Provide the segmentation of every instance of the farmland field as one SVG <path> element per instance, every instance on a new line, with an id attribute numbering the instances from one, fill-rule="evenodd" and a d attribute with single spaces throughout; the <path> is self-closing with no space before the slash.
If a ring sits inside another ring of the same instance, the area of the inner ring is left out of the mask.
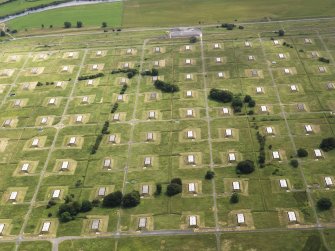
<path id="1" fill-rule="evenodd" d="M 320 197 L 330 198 L 335 204 L 335 185 L 325 185 L 325 176 L 335 183 L 334 165 L 335 151 L 320 151 L 320 157 L 315 153 L 324 137 L 334 137 L 335 123 L 335 51 L 334 20 L 287 22 L 244 25 L 244 29 L 226 30 L 222 28 L 209 27 L 202 29 L 202 38 L 192 43 L 189 38 L 167 39 L 165 29 L 99 33 L 22 38 L 0 43 L 0 224 L 4 224 L 0 244 L 1 250 L 110 250 L 195 250 L 309 250 L 311 242 L 314 249 L 320 251 L 334 249 L 333 230 L 335 223 L 335 208 L 322 212 L 315 208 Z M 70 195 L 75 200 L 102 201 L 104 196 L 115 191 L 122 191 L 124 195 L 134 190 L 141 192 L 141 204 L 131 208 L 108 208 L 98 205 L 88 212 L 82 212 L 67 223 L 59 221 L 58 209 Z M 248 95 L 256 102 L 254 106 L 242 101 L 241 111 L 234 111 L 231 102 L 221 103 L 207 97 L 212 88 L 228 90 L 241 99 Z M 167 93 L 154 88 L 155 77 L 139 73 L 153 69 L 158 71 L 158 80 L 177 85 L 180 91 Z M 172 178 L 181 178 L 182 192 L 169 198 L 165 193 Z M 244 160 L 255 162 L 255 171 L 249 174 L 236 173 L 236 164 Z M 137 69 L 134 77 L 114 70 Z M 305 148 L 309 155 L 299 159 L 296 152 L 300 148 Z M 214 180 L 204 179 L 208 170 L 215 172 Z M 101 141 L 95 153 L 91 150 L 100 134 Z M 231 203 L 231 194 L 238 193 L 239 203 Z M 272 31 L 285 28 L 286 34 L 280 37 Z M 145 229 L 138 227 L 141 218 L 147 219 Z M 258 163 L 260 152 L 264 154 L 265 166 Z M 162 184 L 162 194 L 156 194 L 157 183 Z M 95 231 L 92 227 L 94 220 L 99 220 L 99 228 Z M 288 212 L 294 213 L 296 220 L 289 222 Z M 79 77 L 97 75 L 91 80 L 80 80 Z M 237 217 L 242 213 L 245 223 L 237 223 Z M 298 160 L 299 167 L 292 167 L 291 160 Z M 47 231 L 42 230 L 46 222 L 51 223 Z M 319 57 L 330 59 L 329 63 L 319 61 Z M 190 226 L 191 217 L 196 220 L 196 226 Z M 107 124 L 109 129 L 101 134 L 102 128 Z M 287 187 L 279 186 L 284 179 Z M 55 205 L 50 205 L 51 197 Z M 193 183 L 194 191 L 189 190 Z"/>
<path id="2" fill-rule="evenodd" d="M 81 6 L 61 8 L 33 14 L 9 21 L 8 24 L 12 29 L 22 30 L 26 28 L 41 28 L 42 23 L 45 27 L 45 29 L 49 29 L 51 24 L 54 28 L 59 28 L 64 26 L 64 22 L 67 21 L 71 22 L 74 27 L 77 21 L 82 21 L 84 27 L 88 27 L 93 26 L 97 27 L 101 26 L 102 22 L 106 22 L 108 26 L 113 27 L 117 27 L 121 26 L 122 12 L 122 3 L 102 3 L 86 6 L 85 5 Z"/>

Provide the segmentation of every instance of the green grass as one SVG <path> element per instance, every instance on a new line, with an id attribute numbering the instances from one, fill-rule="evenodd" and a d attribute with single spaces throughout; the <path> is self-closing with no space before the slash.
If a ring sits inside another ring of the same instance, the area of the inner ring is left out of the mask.
<path id="1" fill-rule="evenodd" d="M 67 21 L 71 22 L 73 27 L 75 27 L 77 21 L 82 21 L 84 27 L 100 27 L 103 22 L 107 22 L 108 27 L 117 27 L 121 26 L 122 12 L 122 3 L 101 3 L 97 4 L 85 6 L 68 7 L 32 14 L 12 20 L 8 22 L 8 26 L 14 29 L 21 30 L 27 28 L 41 28 L 41 25 L 44 24 L 46 31 L 51 24 L 55 28 L 60 28 L 64 26 L 64 22 Z"/>
<path id="2" fill-rule="evenodd" d="M 274 19 L 282 19 L 314 17 L 325 16 L 333 16 L 332 10 L 335 8 L 335 3 L 331 0 L 322 1 L 322 3 L 318 3 L 312 0 L 297 0 L 293 1 L 289 0 L 280 1 L 274 0 L 269 1 L 265 0 L 256 0 L 252 1 L 246 0 L 241 1 L 229 0 L 212 0 L 208 1 L 196 0 L 173 0 L 169 1 L 151 0 L 131 0 L 126 2 L 125 1 L 124 21 L 123 23 L 124 27 L 142 26 L 187 25 L 195 25 L 200 22 L 205 23 L 228 22 L 232 22 L 236 19 L 239 21 L 255 21 L 263 20 L 267 18 Z"/>
<path id="3" fill-rule="evenodd" d="M 25 1 L 12 1 L 12 2 L 1 5 L 0 12 L 0 16 L 2 16 L 14 13 L 25 9 L 43 4 L 48 4 L 52 2 L 54 2 L 54 0 L 45 0 L 29 1 L 23 0 Z"/>

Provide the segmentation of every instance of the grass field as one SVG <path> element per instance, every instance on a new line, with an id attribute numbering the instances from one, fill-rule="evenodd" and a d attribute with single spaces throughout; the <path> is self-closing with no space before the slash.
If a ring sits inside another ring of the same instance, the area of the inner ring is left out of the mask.
<path id="1" fill-rule="evenodd" d="M 27 28 L 41 28 L 42 23 L 48 30 L 51 24 L 55 28 L 64 27 L 64 22 L 68 21 L 72 23 L 73 27 L 75 27 L 77 21 L 82 21 L 84 27 L 89 27 L 93 26 L 97 27 L 101 26 L 102 22 L 107 22 L 108 27 L 117 27 L 121 26 L 122 16 L 122 3 L 102 3 L 94 5 L 84 6 L 69 7 L 46 11 L 46 12 L 37 13 L 33 14 L 13 20 L 8 22 L 8 26 L 14 29 L 21 30 Z"/>
<path id="2" fill-rule="evenodd" d="M 272 20 L 285 19 L 294 19 L 310 17 L 331 16 L 333 15 L 332 11 L 335 7 L 334 1 L 330 0 L 326 0 L 318 3 L 313 0 L 285 0 L 281 1 L 273 0 L 255 0 L 251 1 L 247 0 L 242 0 L 238 1 L 232 0 L 211 0 L 207 1 L 197 0 L 173 0 L 169 1 L 151 0 L 130 0 L 125 2 L 123 25 L 125 27 L 131 27 L 135 26 L 144 27 L 149 26 L 184 25 L 196 25 L 200 22 L 206 24 L 220 22 L 234 22 L 234 20 L 243 21 L 258 21 L 272 19 Z"/>
<path id="3" fill-rule="evenodd" d="M 53 0 L 46 0 L 28 1 L 25 0 L 21 1 L 12 1 L 12 2 L 1 5 L 0 12 L 0 16 L 4 16 L 10 14 L 27 9 L 27 8 L 34 7 L 39 5 L 46 4 L 53 2 L 55 1 Z"/>
<path id="4" fill-rule="evenodd" d="M 11 242 L 22 231 L 29 241 L 66 236 L 94 237 L 87 240 L 71 240 L 60 243 L 59 250 L 131 250 L 142 246 L 146 250 L 193 250 L 195 246 L 200 250 L 261 250 L 308 250 L 306 243 L 315 243 L 317 251 L 324 251 L 319 232 L 314 232 L 317 221 L 327 228 L 335 225 L 334 210 L 321 212 L 310 206 L 321 197 L 329 197 L 334 202 L 335 189 L 325 187 L 324 177 L 330 176 L 334 179 L 333 165 L 335 152 L 323 152 L 323 158 L 316 159 L 313 151 L 325 137 L 334 136 L 335 118 L 330 112 L 335 108 L 334 89 L 328 89 L 327 84 L 335 81 L 334 63 L 326 64 L 311 56 L 313 52 L 330 59 L 335 57 L 335 38 L 331 32 L 334 22 L 330 20 L 320 23 L 310 23 L 311 28 L 320 25 L 319 34 L 312 30 L 306 30 L 307 23 L 258 24 L 246 25 L 244 30 L 227 31 L 219 28 L 204 28 L 203 40 L 190 45 L 189 39 L 158 39 L 166 32 L 162 30 L 56 37 L 40 37 L 15 40 L 1 44 L 0 69 L 0 223 L 7 224 L 2 238 Z M 149 186 L 150 194 L 143 197 L 139 206 L 128 209 L 97 207 L 67 223 L 58 223 L 57 210 L 65 195 L 72 194 L 78 200 L 94 200 L 100 187 L 105 187 L 109 192 L 119 190 L 126 192 L 138 190 L 145 184 Z M 164 93 L 154 89 L 152 77 L 138 75 L 126 80 L 128 88 L 117 110 L 121 120 L 114 119 L 111 110 L 121 89 L 121 81 L 125 74 L 111 74 L 111 70 L 123 67 L 125 63 L 139 70 L 158 68 L 160 79 L 179 85 L 180 91 L 174 94 Z M 241 113 L 233 113 L 231 106 L 207 99 L 210 88 L 227 89 L 236 94 L 251 95 L 256 102 L 254 109 L 243 105 Z M 266 136 L 265 151 L 266 165 L 249 175 L 236 174 L 236 162 L 228 162 L 228 153 L 234 153 L 238 161 L 248 159 L 257 162 L 260 146 L 256 137 L 257 132 Z M 178 231 L 200 235 L 192 236 L 164 236 L 144 237 L 138 229 L 138 219 L 147 216 L 151 224 L 146 231 L 159 235 L 161 230 Z M 90 150 L 106 119 L 110 123 L 109 132 L 118 136 L 116 143 L 108 142 L 108 135 L 104 136 L 96 154 L 90 155 Z M 173 197 L 164 195 L 169 180 L 179 176 L 183 182 L 183 192 Z M 21 242 L 18 250 L 50 250 L 50 242 Z M 310 156 L 299 160 L 300 168 L 292 168 L 289 161 L 296 157 L 296 148 L 305 147 Z M 103 227 L 98 236 L 111 238 L 95 238 L 97 234 L 89 230 L 89 220 L 97 218 L 103 220 Z M 240 182 L 239 204 L 230 203 L 233 181 Z M 45 208 L 53 192 L 57 189 L 62 191 L 56 206 Z M 98 72 L 104 73 L 103 77 L 97 78 L 90 84 L 88 80 L 77 81 L 78 76 L 94 74 Z M 277 46 L 271 38 L 280 27 L 286 27 L 286 36 L 280 37 Z M 193 231 L 187 224 L 190 215 L 196 216 L 199 228 Z M 41 234 L 42 222 L 52 220 L 52 228 L 48 234 Z M 205 172 L 210 169 L 215 170 L 215 183 L 204 179 Z M 295 225 L 288 222 L 287 211 L 295 211 L 298 221 Z M 239 212 L 246 216 L 246 224 L 239 227 L 235 218 Z M 156 183 L 162 183 L 164 193 L 154 197 Z M 138 235 L 139 238 L 114 238 L 116 233 Z M 60 171 L 60 162 L 69 160 L 70 170 Z M 325 230 L 325 238 L 331 247 L 335 245 L 330 237 L 332 230 Z M 13 243 L 0 243 L 0 249 L 13 250 Z M 189 183 L 196 183 L 196 195 L 190 193 L 187 189 Z M 204 232 L 217 228 L 225 232 L 216 236 Z M 113 160 L 111 170 L 102 167 L 106 158 Z M 13 191 L 20 193 L 15 203 L 9 200 L 9 195 Z M 189 154 L 194 155 L 196 163 L 192 166 L 185 161 Z M 23 163 L 29 163 L 31 168 L 27 174 L 20 171 Z M 287 179 L 288 189 L 279 188 L 279 179 Z M 146 142 L 147 132 L 154 132 L 154 142 Z M 152 159 L 151 167 L 143 167 L 146 156 Z M 191 129 L 195 134 L 195 139 L 188 139 L 185 133 Z M 305 124 L 313 125 L 313 133 L 305 133 Z M 76 145 L 68 146 L 70 137 L 77 137 Z M 281 160 L 273 160 L 273 150 L 280 153 Z M 274 134 L 266 135 L 266 127 L 273 127 Z M 225 129 L 232 129 L 233 134 L 230 138 L 225 133 Z M 188 109 L 194 110 L 193 118 L 185 114 Z M 157 100 L 149 99 L 152 92 L 157 92 Z M 83 115 L 83 122 L 74 122 L 78 115 Z M 251 69 L 257 69 L 259 76 L 252 76 Z M 298 91 L 291 91 L 290 85 L 297 85 Z M 38 147 L 32 147 L 32 143 L 38 137 Z M 297 104 L 304 104 L 305 111 L 299 110 Z M 222 107 L 228 108 L 229 114 L 223 114 Z M 155 111 L 155 118 L 148 118 L 151 111 Z M 326 72 L 320 72 L 318 66 L 326 67 Z M 267 106 L 267 112 L 261 112 L 261 106 Z M 42 123 L 42 117 L 47 117 L 47 123 Z M 192 91 L 192 96 L 188 98 L 187 91 Z M 252 233 L 248 230 L 257 230 L 261 233 Z M 290 74 L 284 72 L 286 68 L 291 70 Z M 261 94 L 255 91 L 261 86 Z M 220 77 L 219 72 L 224 72 L 224 77 Z M 303 232 L 295 228 L 306 228 Z"/>

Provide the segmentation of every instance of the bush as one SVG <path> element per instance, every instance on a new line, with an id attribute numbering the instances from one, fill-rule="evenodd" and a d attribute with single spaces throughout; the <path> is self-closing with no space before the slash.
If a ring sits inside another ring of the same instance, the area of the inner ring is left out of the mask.
<path id="1" fill-rule="evenodd" d="M 83 24 L 81 21 L 77 21 L 77 23 L 76 27 L 78 28 L 82 28 Z"/>
<path id="2" fill-rule="evenodd" d="M 240 97 L 235 97 L 232 102 L 232 107 L 234 111 L 234 112 L 238 113 L 236 112 L 241 112 L 241 111 L 243 104 L 242 99 L 241 101 Z"/>
<path id="3" fill-rule="evenodd" d="M 0 32 L 0 37 L 2 37 L 6 36 L 6 34 L 2 29 Z"/>
<path id="4" fill-rule="evenodd" d="M 79 211 L 83 212 L 87 212 L 92 210 L 93 206 L 91 202 L 87 200 L 83 200 L 85 201 L 82 201 L 81 210 Z"/>
<path id="5" fill-rule="evenodd" d="M 157 185 L 156 183 L 156 188 L 155 195 L 157 196 L 161 194 L 162 188 L 162 186 L 159 182 Z"/>
<path id="6" fill-rule="evenodd" d="M 102 28 L 106 28 L 107 27 L 107 23 L 106 22 L 102 22 Z"/>
<path id="7" fill-rule="evenodd" d="M 326 58 L 323 57 L 319 57 L 319 61 L 321 62 L 328 63 L 329 65 L 330 61 L 330 60 Z"/>
<path id="8" fill-rule="evenodd" d="M 140 195 L 138 191 L 132 191 L 124 196 L 122 200 L 122 205 L 124 208 L 128 208 L 135 207 L 140 204 Z"/>
<path id="9" fill-rule="evenodd" d="M 250 108 L 255 107 L 256 103 L 255 100 L 250 100 L 248 103 L 248 105 Z"/>
<path id="10" fill-rule="evenodd" d="M 63 212 L 60 216 L 59 220 L 64 223 L 68 222 L 74 219 L 73 215 L 72 217 L 71 214 L 68 212 Z"/>
<path id="11" fill-rule="evenodd" d="M 249 95 L 246 95 L 244 98 L 244 103 L 249 103 L 252 99 L 253 98 Z"/>
<path id="12" fill-rule="evenodd" d="M 164 92 L 171 93 L 177 92 L 179 91 L 179 87 L 177 85 L 171 84 L 165 82 L 160 80 L 156 80 L 154 83 L 154 86 L 158 89 L 159 89 Z"/>
<path id="13" fill-rule="evenodd" d="M 206 172 L 205 179 L 210 180 L 214 178 L 215 174 L 215 172 L 210 170 Z"/>
<path id="14" fill-rule="evenodd" d="M 182 186 L 176 183 L 172 183 L 168 185 L 167 188 L 167 192 L 166 192 L 168 196 L 173 196 L 182 192 Z"/>
<path id="15" fill-rule="evenodd" d="M 323 151 L 327 152 L 333 150 L 335 147 L 335 139 L 334 137 L 331 137 L 323 139 L 320 145 L 320 147 Z"/>
<path id="16" fill-rule="evenodd" d="M 278 31 L 278 35 L 280 36 L 284 36 L 285 35 L 285 31 L 281 29 Z"/>
<path id="17" fill-rule="evenodd" d="M 79 213 L 81 208 L 81 204 L 77 201 L 72 201 L 74 202 L 65 203 L 61 205 L 60 206 L 58 212 L 59 215 L 61 215 L 65 212 L 71 213 L 70 214 L 71 216 L 75 216 Z"/>
<path id="18" fill-rule="evenodd" d="M 196 43 L 197 42 L 197 38 L 198 37 L 192 36 L 189 41 L 191 42 L 189 43 Z"/>
<path id="19" fill-rule="evenodd" d="M 220 102 L 227 103 L 231 102 L 233 98 L 233 93 L 229 91 L 225 90 L 221 90 L 213 88 L 213 89 L 210 90 L 209 98 L 216 101 Z"/>
<path id="20" fill-rule="evenodd" d="M 102 203 L 103 207 L 108 207 L 110 208 L 117 207 L 121 205 L 122 199 L 123 196 L 121 191 L 118 191 L 111 193 L 107 195 L 103 198 L 103 202 Z"/>
<path id="21" fill-rule="evenodd" d="M 244 160 L 246 161 L 242 161 L 237 164 L 236 171 L 238 173 L 244 174 L 248 174 L 252 173 L 255 169 L 254 166 L 254 162 L 250 160 Z"/>
<path id="22" fill-rule="evenodd" d="M 71 28 L 72 25 L 71 22 L 66 21 L 65 23 L 64 21 L 64 28 Z"/>
<path id="23" fill-rule="evenodd" d="M 235 204 L 239 202 L 239 195 L 237 193 L 233 193 L 230 198 L 230 203 Z"/>
<path id="24" fill-rule="evenodd" d="M 290 162 L 290 165 L 295 168 L 296 168 L 300 165 L 299 164 L 298 160 L 294 159 L 293 158 Z"/>
<path id="25" fill-rule="evenodd" d="M 100 205 L 100 200 L 98 199 L 93 199 L 92 202 L 92 206 L 95 207 L 99 207 Z"/>
<path id="26" fill-rule="evenodd" d="M 330 199 L 328 198 L 320 198 L 317 202 L 317 208 L 322 211 L 328 210 L 332 207 L 332 203 Z"/>
<path id="27" fill-rule="evenodd" d="M 182 180 L 179 178 L 173 178 L 170 183 L 172 184 L 173 183 L 177 184 L 182 185 Z"/>
<path id="28" fill-rule="evenodd" d="M 308 155 L 308 154 L 307 150 L 303 149 L 304 148 L 299 148 L 297 151 L 298 158 L 299 157 L 307 157 Z"/>
<path id="29" fill-rule="evenodd" d="M 84 80 L 93 79 L 101 77 L 105 76 L 104 75 L 103 73 L 96 73 L 98 74 L 84 76 L 80 76 L 79 75 L 78 80 Z"/>

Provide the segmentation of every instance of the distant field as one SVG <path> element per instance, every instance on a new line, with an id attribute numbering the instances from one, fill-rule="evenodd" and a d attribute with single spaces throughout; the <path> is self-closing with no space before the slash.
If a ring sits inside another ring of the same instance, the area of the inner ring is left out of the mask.
<path id="1" fill-rule="evenodd" d="M 125 4 L 123 25 L 126 27 L 140 26 L 158 26 L 167 25 L 198 24 L 200 21 L 206 23 L 216 23 L 217 21 L 224 22 L 222 21 L 230 22 L 236 19 L 239 21 L 261 20 L 267 17 L 274 19 L 282 19 L 327 16 L 334 16 L 333 11 L 335 7 L 335 2 L 332 0 L 325 0 L 321 1 L 309 0 L 251 0 L 209 0 L 205 1 L 201 0 L 171 0 L 167 1 L 155 0 L 127 0 Z"/>
<path id="2" fill-rule="evenodd" d="M 73 27 L 77 21 L 82 21 L 84 26 L 84 27 L 91 26 L 101 26 L 101 22 L 107 22 L 108 26 L 112 27 L 116 27 L 121 25 L 122 13 L 122 3 L 100 3 L 100 4 L 85 6 L 67 7 L 33 14 L 19 18 L 13 20 L 8 22 L 9 27 L 20 30 L 27 28 L 40 28 L 43 23 L 46 29 L 51 25 L 55 28 L 63 27 L 64 22 L 68 21 L 72 22 Z"/>
<path id="3" fill-rule="evenodd" d="M 0 16 L 2 16 L 20 11 L 25 9 L 43 4 L 47 4 L 55 1 L 53 0 L 40 0 L 32 1 L 18 0 L 2 5 L 0 8 Z M 5 2 L 5 0 L 0 0 L 0 4 L 2 2 Z"/>

